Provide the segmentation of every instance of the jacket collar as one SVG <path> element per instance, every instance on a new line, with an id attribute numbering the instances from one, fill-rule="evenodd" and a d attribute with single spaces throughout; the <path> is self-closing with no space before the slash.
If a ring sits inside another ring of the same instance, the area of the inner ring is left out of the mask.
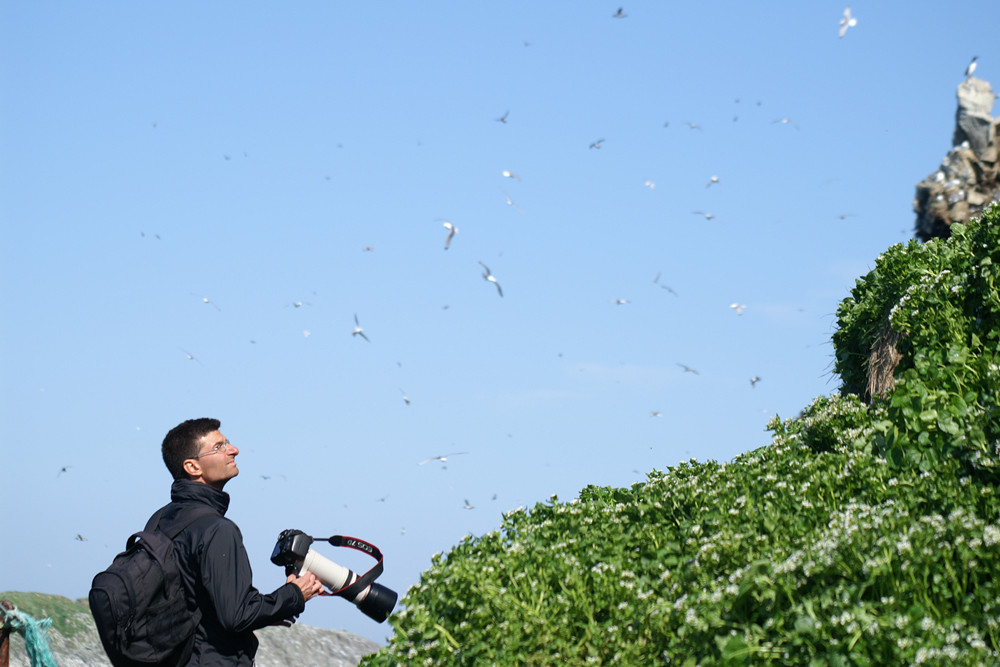
<path id="1" fill-rule="evenodd" d="M 228 508 L 230 500 L 229 494 L 205 484 L 186 479 L 184 480 L 175 480 L 171 486 L 171 501 L 176 502 L 194 502 L 207 505 L 224 515 Z"/>

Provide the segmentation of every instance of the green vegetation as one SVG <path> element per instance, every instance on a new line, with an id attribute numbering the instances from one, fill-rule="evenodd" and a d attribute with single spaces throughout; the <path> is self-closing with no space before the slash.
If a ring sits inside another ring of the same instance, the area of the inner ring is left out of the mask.
<path id="1" fill-rule="evenodd" d="M 364 660 L 366 665 L 516 664 L 845 665 L 926 664 L 973 665 L 1000 664 L 1000 502 L 995 491 L 1000 455 L 1000 211 L 995 205 L 983 218 L 952 227 L 952 238 L 891 247 L 839 308 L 835 346 L 842 393 L 816 399 L 797 419 L 771 421 L 772 443 L 726 463 L 693 461 L 649 474 L 647 481 L 625 489 L 588 487 L 572 502 L 552 501 L 504 515 L 501 530 L 464 541 L 447 554 L 437 556 L 391 620 L 396 632 L 389 646 Z M 869 376 L 877 371 L 894 379 L 895 388 L 870 390 Z M 873 368 L 875 358 L 898 360 L 898 367 Z"/>
<path id="2" fill-rule="evenodd" d="M 5 600 L 14 604 L 19 610 L 28 614 L 37 619 L 49 618 L 52 622 L 52 627 L 65 637 L 71 637 L 92 629 L 94 624 L 89 610 L 89 606 L 86 600 L 74 601 L 60 596 L 37 593 L 15 592 L 1 592 L 0 600 Z"/>

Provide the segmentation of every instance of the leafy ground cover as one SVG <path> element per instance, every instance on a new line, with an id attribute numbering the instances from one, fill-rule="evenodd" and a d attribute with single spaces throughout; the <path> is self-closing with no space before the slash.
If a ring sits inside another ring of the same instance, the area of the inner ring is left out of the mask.
<path id="1" fill-rule="evenodd" d="M 726 463 L 692 461 L 649 474 L 646 481 L 627 488 L 588 487 L 570 502 L 555 499 L 505 514 L 500 530 L 465 540 L 446 554 L 437 556 L 391 620 L 396 632 L 388 647 L 364 660 L 366 665 L 457 664 L 539 665 L 560 664 L 801 665 L 1000 664 L 1000 502 L 995 491 L 1000 462 L 1000 211 L 996 205 L 979 220 L 953 226 L 951 239 L 892 246 L 840 306 L 834 342 L 842 392 L 815 400 L 798 418 L 771 421 L 772 443 Z M 888 340 L 898 358 L 892 390 L 869 392 L 874 349 Z"/>

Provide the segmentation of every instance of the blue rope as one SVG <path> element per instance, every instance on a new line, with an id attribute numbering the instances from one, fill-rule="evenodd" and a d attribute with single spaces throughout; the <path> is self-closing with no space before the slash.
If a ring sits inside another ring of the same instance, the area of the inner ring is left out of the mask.
<path id="1" fill-rule="evenodd" d="M 3 628 L 12 629 L 24 637 L 26 649 L 32 667 L 58 667 L 50 650 L 47 629 L 51 626 L 52 622 L 50 618 L 38 620 L 16 608 L 12 609 L 7 609 L 0 605 L 0 612 L 3 616 Z"/>

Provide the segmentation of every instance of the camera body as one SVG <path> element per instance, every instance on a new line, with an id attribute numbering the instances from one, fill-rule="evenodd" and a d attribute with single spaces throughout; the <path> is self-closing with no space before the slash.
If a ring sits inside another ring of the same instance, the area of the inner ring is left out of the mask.
<path id="1" fill-rule="evenodd" d="M 301 531 L 290 528 L 280 533 L 270 559 L 274 564 L 285 567 L 286 575 L 294 574 L 301 575 L 307 571 L 312 572 L 333 594 L 347 599 L 357 606 L 365 615 L 380 623 L 385 621 L 397 601 L 398 595 L 390 589 L 373 581 L 382 571 L 381 552 L 374 546 L 356 538 L 337 536 L 331 537 L 328 541 L 336 546 L 343 546 L 362 551 L 378 560 L 377 566 L 360 577 L 353 571 L 326 558 L 310 547 L 315 539 Z"/>

